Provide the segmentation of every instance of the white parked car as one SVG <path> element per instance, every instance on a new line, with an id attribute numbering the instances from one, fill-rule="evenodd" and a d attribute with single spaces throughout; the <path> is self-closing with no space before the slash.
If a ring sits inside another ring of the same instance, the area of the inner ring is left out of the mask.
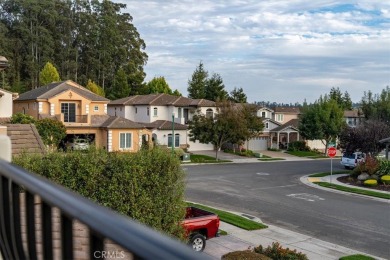
<path id="1" fill-rule="evenodd" d="M 366 157 L 364 153 L 360 152 L 355 152 L 353 153 L 344 153 L 342 157 L 340 162 L 346 169 L 355 168 L 360 162 L 364 162 Z"/>
<path id="2" fill-rule="evenodd" d="M 72 143 L 68 143 L 68 148 L 72 150 L 88 150 L 89 148 L 89 141 L 86 139 L 79 138 L 75 138 Z"/>

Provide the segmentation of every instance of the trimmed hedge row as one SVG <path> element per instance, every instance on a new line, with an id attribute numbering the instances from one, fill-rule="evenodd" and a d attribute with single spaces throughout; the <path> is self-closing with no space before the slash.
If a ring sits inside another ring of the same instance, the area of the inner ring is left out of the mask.
<path id="1" fill-rule="evenodd" d="M 103 150 L 91 149 L 87 152 L 51 153 L 44 155 L 24 155 L 14 158 L 13 162 L 30 171 L 46 177 L 98 203 L 139 221 L 156 229 L 182 239 L 184 232 L 179 222 L 185 217 L 184 190 L 184 173 L 180 167 L 180 161 L 165 150 L 156 148 L 151 150 L 143 150 L 135 154 L 127 153 L 109 153 Z"/>

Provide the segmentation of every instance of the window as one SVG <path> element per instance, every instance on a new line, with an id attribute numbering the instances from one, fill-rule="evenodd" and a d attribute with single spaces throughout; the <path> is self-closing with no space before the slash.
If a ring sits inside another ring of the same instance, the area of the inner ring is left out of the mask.
<path id="1" fill-rule="evenodd" d="M 135 108 L 135 114 L 136 112 L 136 115 L 138 110 L 136 106 Z"/>
<path id="2" fill-rule="evenodd" d="M 175 134 L 175 142 L 174 146 L 177 147 L 181 146 L 180 145 L 180 134 Z M 168 147 L 172 147 L 172 134 L 168 134 Z"/>
<path id="3" fill-rule="evenodd" d="M 150 110 L 149 106 L 147 109 L 147 114 L 149 117 Z"/>
<path id="4" fill-rule="evenodd" d="M 158 113 L 158 111 L 156 107 L 153 109 L 153 115 L 156 117 Z"/>
<path id="5" fill-rule="evenodd" d="M 33 103 L 33 110 L 36 110 L 36 103 Z"/>
<path id="6" fill-rule="evenodd" d="M 278 114 L 277 113 L 276 118 L 277 116 L 276 121 L 280 122 L 284 121 L 282 120 L 284 119 L 283 114 Z"/>
<path id="7" fill-rule="evenodd" d="M 269 123 L 267 121 L 265 124 L 265 128 L 268 129 L 269 129 Z"/>
<path id="8" fill-rule="evenodd" d="M 182 108 L 178 108 L 178 118 L 182 118 Z"/>
<path id="9" fill-rule="evenodd" d="M 209 109 L 206 110 L 206 118 L 213 118 L 213 110 L 209 108 Z"/>
<path id="10" fill-rule="evenodd" d="M 99 107 L 96 105 L 95 104 L 94 109 L 95 113 L 97 111 L 99 111 Z"/>
<path id="11" fill-rule="evenodd" d="M 261 112 L 261 117 L 265 118 L 266 116 L 266 112 L 262 111 L 264 112 Z"/>
<path id="12" fill-rule="evenodd" d="M 74 103 L 61 103 L 61 113 L 64 114 L 64 122 L 76 122 L 76 104 Z"/>
<path id="13" fill-rule="evenodd" d="M 131 147 L 131 133 L 120 133 L 120 149 L 130 149 Z"/>

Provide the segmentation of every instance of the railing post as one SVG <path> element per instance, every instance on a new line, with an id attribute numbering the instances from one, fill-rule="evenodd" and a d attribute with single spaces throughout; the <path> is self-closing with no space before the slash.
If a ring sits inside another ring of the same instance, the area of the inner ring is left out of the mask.
<path id="1" fill-rule="evenodd" d="M 11 156 L 12 152 L 11 147 L 11 142 L 10 138 L 6 135 L 0 135 L 0 148 L 1 146 L 0 153 L 0 159 L 2 159 L 8 162 L 11 162 Z"/>

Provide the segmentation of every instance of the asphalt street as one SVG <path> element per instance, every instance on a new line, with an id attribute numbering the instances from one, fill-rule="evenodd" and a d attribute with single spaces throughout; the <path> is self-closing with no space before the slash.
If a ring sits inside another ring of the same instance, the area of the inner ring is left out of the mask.
<path id="1" fill-rule="evenodd" d="M 302 184 L 298 178 L 305 175 L 318 172 L 330 171 L 330 160 L 315 160 L 311 161 L 292 161 L 230 164 L 183 166 L 187 173 L 186 199 L 192 201 L 214 206 L 228 210 L 245 213 L 260 218 L 263 222 L 315 237 L 322 240 L 371 254 L 386 258 L 390 257 L 390 204 L 387 202 L 350 195 L 340 194 L 318 189 Z M 333 160 L 333 170 L 342 169 L 338 160 Z"/>

